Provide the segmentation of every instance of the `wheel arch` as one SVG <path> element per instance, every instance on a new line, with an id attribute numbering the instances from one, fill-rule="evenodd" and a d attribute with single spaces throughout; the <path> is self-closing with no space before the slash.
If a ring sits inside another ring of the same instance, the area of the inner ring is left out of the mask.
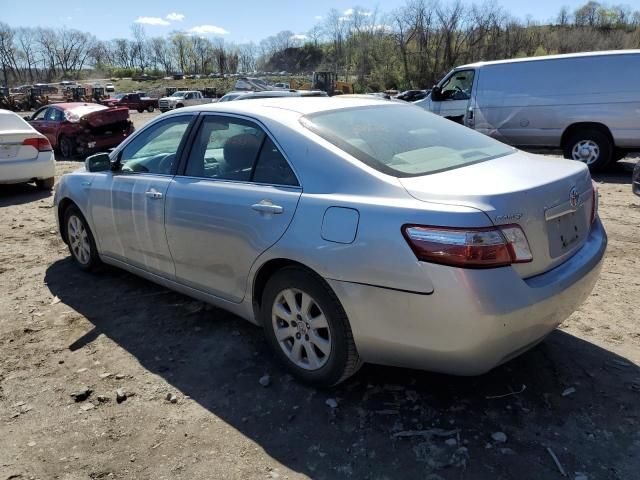
<path id="1" fill-rule="evenodd" d="M 577 122 L 573 123 L 566 128 L 562 134 L 561 139 L 560 145 L 563 149 L 567 140 L 575 133 L 581 130 L 590 129 L 595 129 L 599 130 L 610 138 L 611 143 L 615 148 L 615 142 L 612 134 L 609 128 L 605 124 L 597 122 Z"/>
<path id="2" fill-rule="evenodd" d="M 70 206 L 74 206 L 86 217 L 79 205 L 68 197 L 63 197 L 58 203 L 57 215 L 60 228 L 60 232 L 62 239 L 65 243 L 68 243 L 66 229 L 64 226 L 64 216 L 66 211 Z"/>
<path id="3" fill-rule="evenodd" d="M 257 324 L 261 324 L 260 313 L 263 292 L 269 279 L 280 270 L 287 267 L 298 267 L 311 273 L 318 278 L 324 281 L 323 277 L 310 267 L 298 261 L 286 258 L 273 258 L 261 265 L 253 277 L 251 295 L 254 318 Z"/>

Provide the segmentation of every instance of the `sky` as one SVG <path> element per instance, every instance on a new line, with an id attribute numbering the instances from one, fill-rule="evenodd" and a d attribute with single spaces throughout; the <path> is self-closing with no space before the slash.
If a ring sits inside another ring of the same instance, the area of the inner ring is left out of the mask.
<path id="1" fill-rule="evenodd" d="M 262 0 L 240 0 L 236 2 L 213 0 L 112 0 L 97 2 L 56 2 L 49 0 L 29 0 L 28 16 L 23 6 L 15 0 L 0 0 L 0 20 L 12 26 L 66 27 L 90 32 L 102 40 L 130 37 L 130 26 L 136 22 L 142 24 L 148 36 L 162 36 L 177 30 L 213 37 L 221 37 L 233 43 L 258 42 L 262 39 L 283 30 L 290 30 L 297 34 L 303 34 L 321 20 L 333 8 L 346 13 L 351 8 L 357 6 L 367 10 L 377 10 L 381 13 L 386 13 L 405 4 L 406 0 L 371 1 L 367 0 L 327 0 L 323 1 L 291 0 L 268 1 Z M 556 17 L 561 5 L 565 5 L 572 10 L 586 2 L 586 0 L 539 0 L 532 1 L 514 0 L 497 0 L 498 4 L 513 15 L 524 19 L 528 15 L 539 21 L 547 21 Z M 640 8 L 640 0 L 621 0 L 635 8 Z M 473 0 L 462 0 L 464 4 L 471 4 Z"/>

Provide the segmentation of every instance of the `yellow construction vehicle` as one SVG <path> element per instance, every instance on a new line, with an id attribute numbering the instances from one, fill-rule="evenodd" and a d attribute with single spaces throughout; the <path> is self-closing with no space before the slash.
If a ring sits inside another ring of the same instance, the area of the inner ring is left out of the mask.
<path id="1" fill-rule="evenodd" d="M 351 94 L 353 93 L 353 84 L 349 82 L 338 81 L 336 73 L 329 71 L 318 71 L 312 73 L 312 81 L 303 83 L 295 80 L 296 79 L 291 80 L 290 85 L 292 89 L 301 90 L 318 90 L 325 91 L 328 95 Z"/>

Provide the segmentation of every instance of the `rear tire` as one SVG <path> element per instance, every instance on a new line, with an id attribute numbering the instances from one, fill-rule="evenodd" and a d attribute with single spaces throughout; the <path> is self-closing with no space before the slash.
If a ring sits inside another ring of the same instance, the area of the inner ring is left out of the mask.
<path id="1" fill-rule="evenodd" d="M 610 138 L 606 133 L 596 128 L 585 128 L 572 133 L 566 138 L 563 147 L 563 151 L 565 158 L 581 161 L 587 165 L 591 171 L 603 171 L 611 161 L 614 147 Z"/>
<path id="2" fill-rule="evenodd" d="M 63 228 L 65 229 L 65 237 L 72 257 L 79 268 L 85 271 L 90 271 L 102 264 L 98 254 L 94 238 L 86 220 L 80 211 L 75 205 L 71 205 L 64 212 Z"/>
<path id="3" fill-rule="evenodd" d="M 40 179 L 36 180 L 36 185 L 38 189 L 45 190 L 51 190 L 54 186 L 55 178 L 53 177 L 49 177 L 51 178 Z"/>
<path id="4" fill-rule="evenodd" d="M 329 387 L 339 384 L 358 371 L 362 364 L 358 354 L 346 313 L 335 294 L 323 279 L 304 269 L 297 267 L 286 267 L 273 275 L 267 283 L 263 293 L 260 314 L 267 342 L 275 355 L 289 372 L 302 382 L 321 387 Z"/>
<path id="5" fill-rule="evenodd" d="M 58 148 L 63 159 L 70 159 L 74 156 L 76 147 L 74 139 L 66 136 L 61 136 L 58 142 Z"/>

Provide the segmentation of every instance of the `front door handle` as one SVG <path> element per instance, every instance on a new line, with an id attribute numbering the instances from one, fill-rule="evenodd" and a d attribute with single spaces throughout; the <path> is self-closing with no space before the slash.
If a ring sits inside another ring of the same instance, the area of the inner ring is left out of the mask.
<path id="1" fill-rule="evenodd" d="M 153 199 L 159 199 L 163 198 L 163 194 L 160 192 L 154 190 L 150 190 L 145 192 L 146 197 Z"/>
<path id="2" fill-rule="evenodd" d="M 283 207 L 278 205 L 274 205 L 270 200 L 262 200 L 261 202 L 252 205 L 252 209 L 256 211 L 264 213 L 277 214 L 282 214 L 284 211 Z"/>

